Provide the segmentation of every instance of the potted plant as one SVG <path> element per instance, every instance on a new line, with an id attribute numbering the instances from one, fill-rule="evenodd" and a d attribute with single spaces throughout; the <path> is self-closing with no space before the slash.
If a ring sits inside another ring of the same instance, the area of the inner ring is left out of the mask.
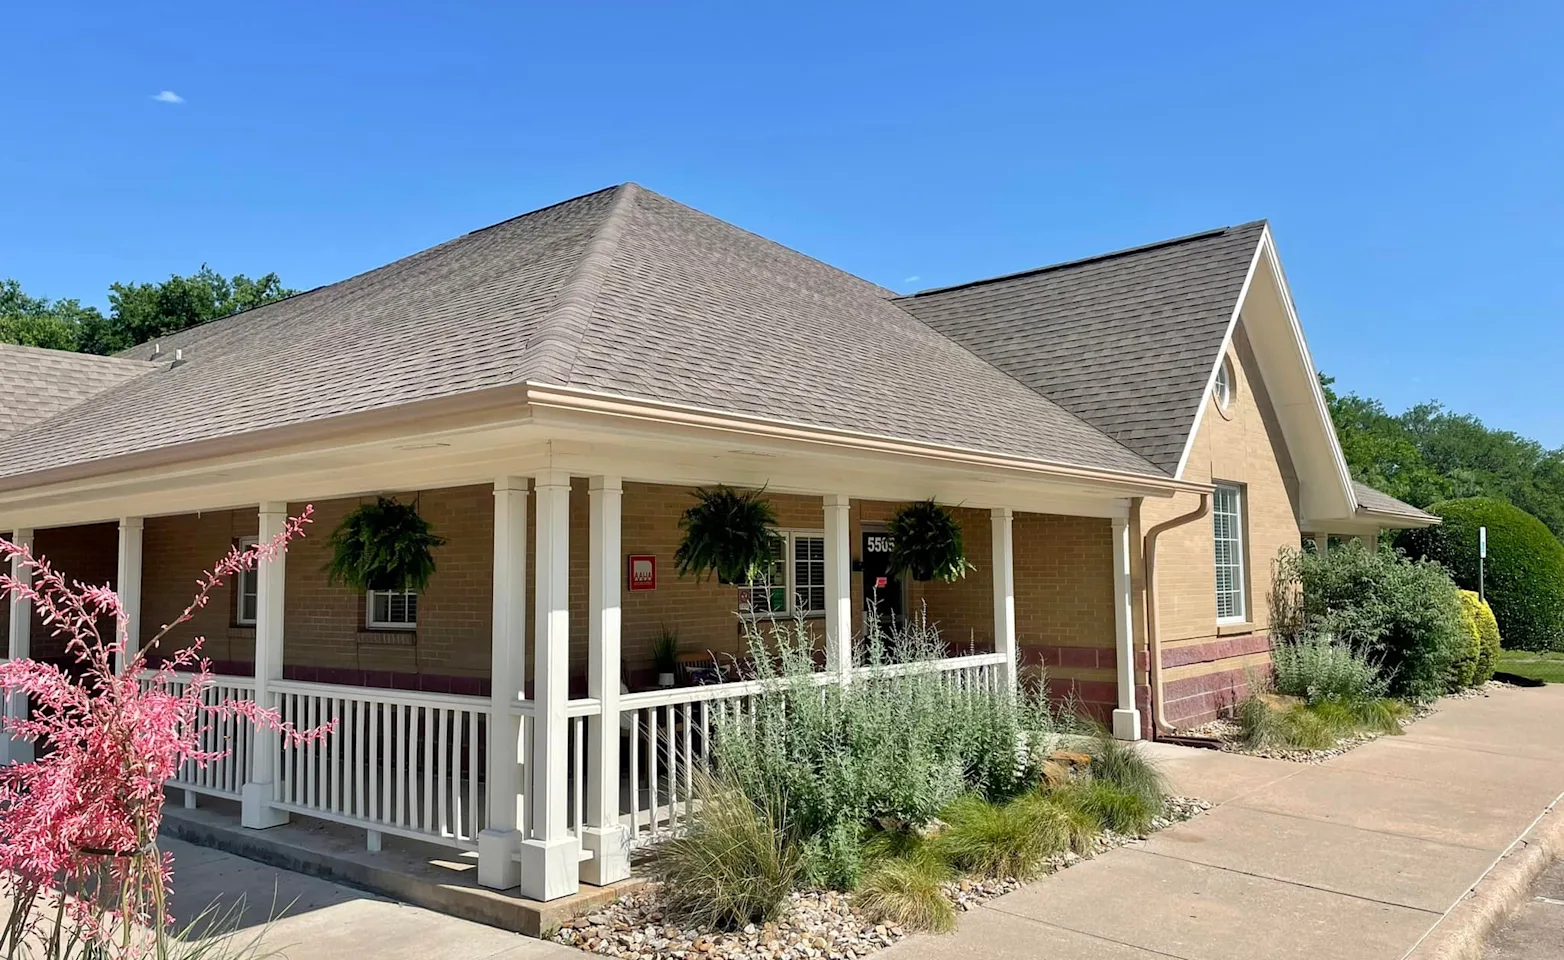
<path id="1" fill-rule="evenodd" d="M 694 576 L 699 580 L 714 572 L 723 584 L 748 584 L 770 569 L 779 541 L 775 511 L 761 490 L 740 491 L 720 485 L 713 488 L 697 488 L 694 493 L 697 503 L 686 510 L 679 521 L 684 537 L 674 557 L 680 576 Z"/>
<path id="2" fill-rule="evenodd" d="M 675 686 L 678 662 L 679 642 L 676 631 L 664 625 L 652 642 L 651 651 L 658 678 L 657 682 L 659 687 L 667 688 Z"/>
<path id="3" fill-rule="evenodd" d="M 951 583 L 975 568 L 967 559 L 964 550 L 961 526 L 948 508 L 929 499 L 905 505 L 893 516 L 888 528 L 892 539 L 890 562 L 895 573 L 909 573 L 915 581 L 939 580 Z"/>
<path id="4" fill-rule="evenodd" d="M 346 516 L 329 538 L 333 556 L 326 566 L 329 582 L 346 584 L 358 590 L 423 590 L 436 569 L 432 551 L 446 543 L 418 513 L 416 505 L 402 504 L 393 498 L 377 497 L 374 502 L 362 504 Z"/>

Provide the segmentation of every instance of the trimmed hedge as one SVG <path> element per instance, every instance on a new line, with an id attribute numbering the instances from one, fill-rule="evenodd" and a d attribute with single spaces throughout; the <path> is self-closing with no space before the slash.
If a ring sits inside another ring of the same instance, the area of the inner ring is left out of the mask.
<path id="1" fill-rule="evenodd" d="M 1478 527 L 1488 527 L 1488 557 L 1484 590 L 1507 648 L 1531 650 L 1564 650 L 1564 546 L 1541 521 L 1506 502 L 1485 498 L 1469 498 L 1442 502 L 1427 509 L 1444 520 L 1440 526 L 1402 532 L 1396 543 L 1411 556 L 1424 556 L 1448 567 L 1458 584 L 1469 591 L 1478 589 Z"/>
<path id="2" fill-rule="evenodd" d="M 1500 635 L 1495 617 L 1490 606 L 1474 592 L 1463 590 L 1460 594 L 1463 620 L 1477 641 L 1477 652 L 1470 684 L 1477 685 L 1484 683 L 1492 678 L 1495 672 L 1501 645 Z"/>

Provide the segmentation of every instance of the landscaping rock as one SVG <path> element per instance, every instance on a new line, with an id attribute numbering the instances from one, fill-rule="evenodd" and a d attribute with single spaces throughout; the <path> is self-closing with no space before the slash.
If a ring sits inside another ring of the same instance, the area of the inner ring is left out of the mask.
<path id="1" fill-rule="evenodd" d="M 854 906 L 852 895 L 830 891 L 794 892 L 778 920 L 760 927 L 752 923 L 733 933 L 702 928 L 683 928 L 665 922 L 657 884 L 650 884 L 602 909 L 564 924 L 552 939 L 597 955 L 639 960 L 685 960 L 720 957 L 732 960 L 788 960 L 861 958 L 907 937 L 905 928 L 871 920 Z M 941 886 L 959 913 L 968 911 L 983 903 L 1021 888 L 1022 882 L 1012 878 L 965 877 Z M 1193 798 L 1169 797 L 1151 829 L 1156 830 L 1190 818 L 1210 808 L 1210 802 Z M 1103 833 L 1093 844 L 1093 854 L 1138 841 L 1138 837 Z M 1067 868 L 1088 858 L 1066 851 L 1047 861 L 1045 875 Z"/>

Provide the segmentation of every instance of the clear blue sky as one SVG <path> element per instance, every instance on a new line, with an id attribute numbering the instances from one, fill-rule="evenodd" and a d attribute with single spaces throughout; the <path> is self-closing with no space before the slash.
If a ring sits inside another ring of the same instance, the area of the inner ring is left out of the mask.
<path id="1" fill-rule="evenodd" d="M 1557 447 L 1564 438 L 1564 3 L 1504 3 L 776 4 L 763 13 L 749 5 L 384 3 L 11 4 L 6 12 L 4 146 L 0 151 L 0 277 L 15 276 L 33 294 L 103 303 L 107 283 L 191 272 L 204 261 L 223 273 L 277 271 L 296 288 L 331 282 L 483 225 L 618 181 L 631 180 L 893 288 L 907 290 L 972 279 L 1261 217 L 1271 220 L 1316 361 L 1346 389 L 1381 397 L 1394 409 L 1431 397 Z"/>

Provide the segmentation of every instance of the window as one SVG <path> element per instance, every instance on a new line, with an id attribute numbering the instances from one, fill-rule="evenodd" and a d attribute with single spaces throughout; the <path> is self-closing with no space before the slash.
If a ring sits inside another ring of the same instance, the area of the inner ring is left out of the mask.
<path id="1" fill-rule="evenodd" d="M 748 612 L 755 616 L 791 616 L 801 614 L 806 616 L 824 614 L 826 605 L 825 568 L 825 538 L 817 531 L 780 531 L 776 551 L 769 570 L 745 589 Z"/>
<path id="2" fill-rule="evenodd" d="M 1213 495 L 1213 508 L 1217 615 L 1219 622 L 1240 622 L 1246 618 L 1246 580 L 1242 537 L 1243 533 L 1242 490 L 1235 484 L 1215 484 Z"/>
<path id="3" fill-rule="evenodd" d="M 1226 412 L 1232 399 L 1234 391 L 1234 373 L 1230 358 L 1224 357 L 1219 367 L 1213 389 L 1213 396 L 1218 407 L 1222 412 Z"/>
<path id="4" fill-rule="evenodd" d="M 367 626 L 373 629 L 410 630 L 417 628 L 418 596 L 416 590 L 391 590 L 377 591 L 373 590 L 368 592 L 368 609 Z"/>
<path id="5" fill-rule="evenodd" d="M 255 626 L 257 618 L 258 592 L 258 579 L 256 570 L 240 570 L 237 575 L 235 582 L 237 596 L 236 600 L 235 623 L 242 626 Z M 238 549 L 242 551 L 256 546 L 259 539 L 255 537 L 246 537 L 239 540 Z"/>

